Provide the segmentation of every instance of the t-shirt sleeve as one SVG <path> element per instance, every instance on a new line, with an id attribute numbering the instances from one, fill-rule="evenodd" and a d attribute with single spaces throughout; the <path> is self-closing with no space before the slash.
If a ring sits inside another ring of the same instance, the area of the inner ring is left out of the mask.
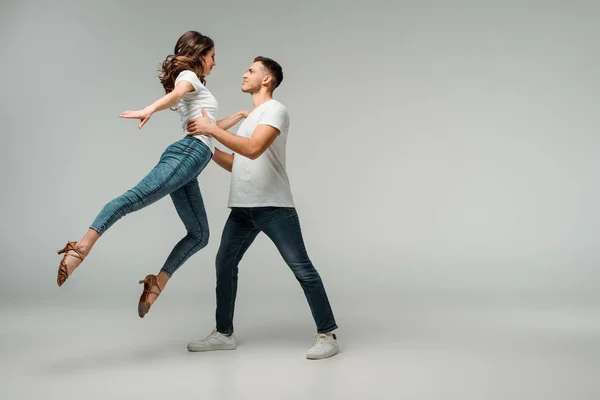
<path id="1" fill-rule="evenodd" d="M 270 107 L 262 113 L 258 121 L 257 125 L 265 124 L 272 126 L 276 128 L 280 131 L 286 130 L 289 124 L 289 115 L 286 108 L 279 106 L 274 107 Z"/>
<path id="2" fill-rule="evenodd" d="M 175 86 L 182 80 L 190 82 L 193 86 L 196 91 L 198 91 L 203 87 L 204 87 L 194 72 L 189 70 L 185 70 L 181 72 L 180 72 L 176 79 L 175 84 Z"/>

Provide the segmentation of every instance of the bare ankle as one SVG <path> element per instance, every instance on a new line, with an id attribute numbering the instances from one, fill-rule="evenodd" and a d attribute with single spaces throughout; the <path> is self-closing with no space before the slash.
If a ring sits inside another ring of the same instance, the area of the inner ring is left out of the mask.
<path id="1" fill-rule="evenodd" d="M 91 250 L 92 246 L 89 245 L 84 243 L 78 243 L 76 247 L 77 247 L 77 249 L 83 253 L 83 255 L 87 257 L 87 256 Z"/>

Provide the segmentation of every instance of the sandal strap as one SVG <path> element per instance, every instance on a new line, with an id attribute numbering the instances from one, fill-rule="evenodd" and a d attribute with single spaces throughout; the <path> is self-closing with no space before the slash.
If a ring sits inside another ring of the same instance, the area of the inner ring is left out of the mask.
<path id="1" fill-rule="evenodd" d="M 65 257 L 67 255 L 78 258 L 82 261 L 85 259 L 85 255 L 82 253 L 80 249 L 76 247 L 78 243 L 79 242 L 68 242 L 66 246 L 61 250 L 60 249 L 59 254 L 64 253 L 65 253 Z M 70 251 L 72 251 L 76 253 L 74 254 L 66 254 Z"/>
<path id="2" fill-rule="evenodd" d="M 69 276 L 67 270 L 67 265 L 61 260 L 58 271 L 58 274 L 61 275 L 61 274 L 66 276 L 67 277 Z"/>
<path id="3" fill-rule="evenodd" d="M 149 275 L 143 280 L 146 284 L 143 293 L 147 298 L 147 295 L 152 294 L 159 295 L 163 292 L 162 291 L 158 285 L 158 281 L 156 276 L 154 275 Z M 158 289 L 158 293 L 151 291 L 155 288 Z"/>

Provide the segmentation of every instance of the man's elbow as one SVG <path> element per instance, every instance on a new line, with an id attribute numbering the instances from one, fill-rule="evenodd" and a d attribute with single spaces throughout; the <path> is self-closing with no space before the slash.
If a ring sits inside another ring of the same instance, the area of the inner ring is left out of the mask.
<path id="1" fill-rule="evenodd" d="M 248 151 L 247 158 L 254 160 L 260 157 L 264 151 L 263 149 L 257 148 L 252 148 Z"/>

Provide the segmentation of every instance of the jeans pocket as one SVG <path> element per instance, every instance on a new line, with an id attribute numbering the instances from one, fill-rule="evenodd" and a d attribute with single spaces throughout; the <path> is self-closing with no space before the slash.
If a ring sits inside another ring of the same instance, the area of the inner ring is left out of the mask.
<path id="1" fill-rule="evenodd" d="M 287 218 L 292 216 L 292 214 L 293 208 L 285 207 L 265 207 L 264 212 L 268 218 L 271 221 L 282 218 Z"/>

